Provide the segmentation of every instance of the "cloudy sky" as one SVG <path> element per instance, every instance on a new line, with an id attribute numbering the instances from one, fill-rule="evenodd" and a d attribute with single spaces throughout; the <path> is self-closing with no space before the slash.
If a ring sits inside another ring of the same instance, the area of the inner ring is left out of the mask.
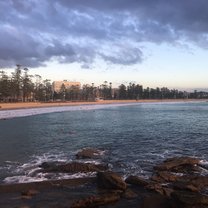
<path id="1" fill-rule="evenodd" d="M 7 70 L 14 69 L 17 63 L 29 68 L 31 74 L 37 73 L 52 80 L 60 80 L 65 79 L 87 83 L 93 82 L 99 84 L 106 80 L 116 85 L 123 83 L 136 82 L 150 87 L 165 86 L 172 88 L 208 88 L 208 0 L 202 0 L 0 0 L 0 67 Z"/>

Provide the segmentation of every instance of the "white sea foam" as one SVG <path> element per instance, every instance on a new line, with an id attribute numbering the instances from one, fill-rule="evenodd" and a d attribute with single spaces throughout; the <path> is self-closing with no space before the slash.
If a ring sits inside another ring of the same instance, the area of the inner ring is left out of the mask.
<path id="1" fill-rule="evenodd" d="M 6 162 L 6 166 L 3 168 L 6 168 L 11 171 L 13 172 L 12 176 L 8 176 L 2 181 L 7 184 L 16 183 L 23 183 L 36 182 L 49 180 L 66 179 L 78 178 L 87 177 L 91 177 L 95 176 L 96 172 L 82 173 L 78 173 L 74 174 L 70 173 L 46 173 L 42 172 L 42 167 L 41 169 L 40 165 L 45 162 L 50 162 L 67 163 L 73 161 L 68 156 L 62 153 L 57 154 L 49 153 L 45 153 L 45 154 L 37 156 L 38 155 L 34 155 L 27 163 L 21 164 L 17 162 L 9 161 Z M 100 164 L 100 162 L 95 160 L 84 160 L 86 161 L 81 161 L 84 162 L 89 163 Z M 82 160 L 78 160 L 76 161 L 80 161 Z"/>
<path id="2" fill-rule="evenodd" d="M 23 117 L 35 115 L 51 113 L 59 112 L 72 111 L 89 110 L 93 110 L 105 108 L 123 106 L 139 104 L 137 103 L 124 103 L 120 104 L 116 104 L 94 105 L 90 105 L 72 106 L 68 106 L 50 107 L 34 108 L 24 109 L 6 110 L 0 110 L 0 119 L 5 119 L 19 117 Z"/>
<path id="3" fill-rule="evenodd" d="M 69 179 L 80 178 L 89 177 L 93 177 L 97 174 L 94 172 L 90 172 L 88 173 L 78 173 L 74 174 L 58 173 L 55 174 L 51 173 L 40 173 L 36 174 L 36 176 L 23 175 L 7 177 L 2 181 L 6 184 L 23 183 L 38 182 L 52 180 Z"/>

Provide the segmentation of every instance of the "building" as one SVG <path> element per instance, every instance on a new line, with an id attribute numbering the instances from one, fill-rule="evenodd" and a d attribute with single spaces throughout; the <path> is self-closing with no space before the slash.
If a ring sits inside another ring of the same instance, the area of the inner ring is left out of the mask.
<path id="1" fill-rule="evenodd" d="M 66 90 L 67 89 L 68 89 L 72 86 L 76 86 L 80 88 L 81 87 L 81 83 L 79 82 L 72 82 L 65 80 L 61 81 L 54 81 L 52 84 L 52 88 L 53 92 L 55 92 L 59 93 L 62 87 L 64 86 Z"/>

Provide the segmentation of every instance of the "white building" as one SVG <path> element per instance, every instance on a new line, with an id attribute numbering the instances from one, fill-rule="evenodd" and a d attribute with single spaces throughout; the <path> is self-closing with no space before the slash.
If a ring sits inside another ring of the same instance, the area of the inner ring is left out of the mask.
<path id="1" fill-rule="evenodd" d="M 68 89 L 72 86 L 76 86 L 80 88 L 81 87 L 81 83 L 79 82 L 72 82 L 65 80 L 61 81 L 55 81 L 52 83 L 52 87 L 53 93 L 54 91 L 58 93 L 58 91 L 59 93 L 61 89 L 64 84 L 65 89 Z"/>

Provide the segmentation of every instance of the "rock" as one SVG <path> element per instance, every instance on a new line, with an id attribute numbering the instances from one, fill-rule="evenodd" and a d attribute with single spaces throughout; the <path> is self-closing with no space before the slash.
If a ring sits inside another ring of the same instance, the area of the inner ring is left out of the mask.
<path id="1" fill-rule="evenodd" d="M 186 174 L 191 175 L 189 174 L 193 175 L 196 175 L 201 173 L 202 169 L 202 168 L 197 165 L 181 165 L 179 166 L 178 166 L 174 168 L 172 168 L 172 171 L 178 173 Z"/>
<path id="2" fill-rule="evenodd" d="M 173 189 L 188 190 L 194 192 L 200 192 L 205 188 L 208 186 L 208 176 L 184 176 L 182 177 L 177 181 L 172 184 L 172 186 L 175 188 Z"/>
<path id="3" fill-rule="evenodd" d="M 172 188 L 168 187 L 165 187 L 161 185 L 163 184 L 153 182 L 151 183 L 144 188 L 151 190 L 152 191 L 154 191 L 162 195 L 167 196 L 169 197 L 174 190 Z"/>
<path id="4" fill-rule="evenodd" d="M 167 170 L 171 170 L 179 166 L 191 165 L 193 166 L 200 163 L 200 160 L 196 158 L 186 157 L 173 157 L 175 158 L 171 158 L 166 160 L 161 164 L 158 165 L 153 168 L 156 170 L 163 171 Z"/>
<path id="5" fill-rule="evenodd" d="M 122 198 L 123 197 L 127 199 L 133 199 L 138 197 L 138 195 L 130 189 L 126 189 L 126 191 L 122 194 Z"/>
<path id="6" fill-rule="evenodd" d="M 192 184 L 188 182 L 180 181 L 178 181 L 172 184 L 172 185 L 174 189 L 185 190 L 195 192 L 199 192 L 199 189 L 195 186 Z"/>
<path id="7" fill-rule="evenodd" d="M 173 202 L 167 197 L 157 194 L 155 194 L 148 196 L 144 197 L 141 207 L 142 208 L 169 208 L 173 207 Z M 174 207 L 176 208 L 178 206 Z"/>
<path id="8" fill-rule="evenodd" d="M 149 184 L 149 182 L 147 180 L 137 176 L 130 176 L 126 178 L 125 182 L 129 184 L 140 186 L 145 186 Z"/>
<path id="9" fill-rule="evenodd" d="M 208 206 L 208 196 L 206 195 L 202 195 L 204 194 L 188 191 L 176 191 L 172 193 L 171 196 L 178 201 L 183 204 L 188 205 L 197 205 L 199 208 L 201 205 L 205 205 Z"/>
<path id="10" fill-rule="evenodd" d="M 117 202 L 120 198 L 121 197 L 117 194 L 112 194 L 113 193 L 109 194 L 106 194 L 98 196 L 91 196 L 81 200 L 74 202 L 71 206 L 71 208 L 89 208 L 93 207 L 94 208 L 100 206 L 111 204 Z"/>
<path id="11" fill-rule="evenodd" d="M 182 176 L 178 175 L 177 175 L 168 171 L 157 171 L 151 178 L 151 180 L 161 183 L 169 182 L 173 182 L 177 180 Z"/>
<path id="12" fill-rule="evenodd" d="M 37 190 L 33 189 L 28 189 L 30 190 L 22 191 L 21 194 L 21 198 L 24 199 L 30 199 L 34 196 L 39 193 Z"/>
<path id="13" fill-rule="evenodd" d="M 100 188 L 107 189 L 114 189 L 123 190 L 123 192 L 126 188 L 126 184 L 120 175 L 117 174 L 109 171 L 107 172 L 98 172 L 97 175 L 97 183 Z"/>
<path id="14" fill-rule="evenodd" d="M 96 149 L 90 148 L 86 148 L 80 151 L 76 154 L 77 159 L 91 159 L 98 158 L 102 155 L 103 151 Z"/>
<path id="15" fill-rule="evenodd" d="M 64 163 L 53 163 L 45 162 L 39 167 L 43 168 L 44 172 L 65 172 L 69 173 L 84 172 L 95 172 L 107 170 L 107 166 L 99 164 L 98 165 L 90 163 L 81 163 L 75 162 L 63 164 Z"/>
<path id="16" fill-rule="evenodd" d="M 197 190 L 200 190 L 208 186 L 208 176 L 195 176 L 197 177 L 193 177 L 191 180 L 191 184 L 196 187 L 199 189 Z"/>
<path id="17" fill-rule="evenodd" d="M 33 196 L 39 193 L 37 190 L 33 189 L 28 189 L 30 190 L 22 191 L 21 195 L 22 193 L 22 196 Z"/>

